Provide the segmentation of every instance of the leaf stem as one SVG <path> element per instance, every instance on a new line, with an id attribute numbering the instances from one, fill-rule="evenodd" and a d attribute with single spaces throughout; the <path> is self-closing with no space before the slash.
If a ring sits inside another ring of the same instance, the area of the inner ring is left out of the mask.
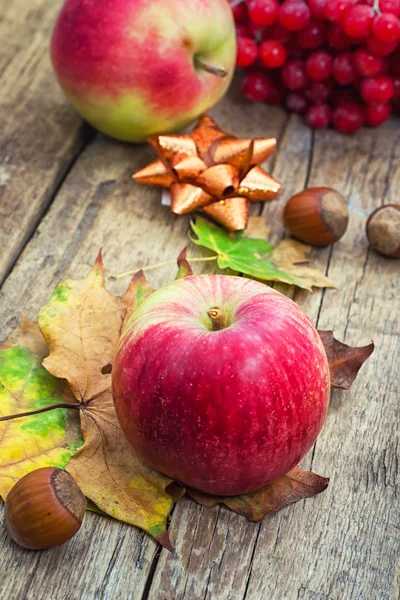
<path id="1" fill-rule="evenodd" d="M 132 275 L 140 271 L 147 271 L 165 266 L 176 263 L 176 260 L 171 260 L 163 262 L 157 264 L 145 266 L 145 267 L 133 269 L 132 270 L 116 275 L 110 277 L 113 279 L 120 279 L 130 275 Z M 204 257 L 192 257 L 185 259 L 191 262 L 201 262 L 214 261 L 218 259 L 218 255 L 214 256 Z"/>
<path id="2" fill-rule="evenodd" d="M 26 417 L 46 412 L 57 409 L 75 409 L 80 410 L 86 405 L 82 403 L 77 404 L 63 403 L 49 406 L 37 410 L 20 413 L 13 415 L 11 415 L 0 417 L 0 421 L 6 421 L 18 418 Z"/>

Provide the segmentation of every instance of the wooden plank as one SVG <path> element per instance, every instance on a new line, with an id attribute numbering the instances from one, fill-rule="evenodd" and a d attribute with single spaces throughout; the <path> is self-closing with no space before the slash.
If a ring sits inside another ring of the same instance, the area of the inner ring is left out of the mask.
<path id="1" fill-rule="evenodd" d="M 381 203 L 386 192 L 386 180 L 396 163 L 394 154 L 400 130 L 389 127 L 373 134 L 364 133 L 352 138 L 343 138 L 331 132 L 316 135 L 313 166 L 310 177 L 310 185 L 334 185 L 348 197 L 351 216 L 349 229 L 345 237 L 331 249 L 320 252 L 321 260 L 329 261 L 329 275 L 340 283 L 340 289 L 325 292 L 320 312 L 309 297 L 302 302 L 321 328 L 334 328 L 338 336 L 353 344 L 365 344 L 373 337 L 378 348 L 365 367 L 350 392 L 333 391 L 329 419 L 305 465 L 332 478 L 326 493 L 317 498 L 314 506 L 309 501 L 287 513 L 277 514 L 279 537 L 272 537 L 269 528 L 262 526 L 254 557 L 247 598 L 258 598 L 267 593 L 270 598 L 311 598 L 316 600 L 341 598 L 378 599 L 393 599 L 398 597 L 398 560 L 400 544 L 399 529 L 400 516 L 395 474 L 398 469 L 398 381 L 396 374 L 395 335 L 398 331 L 398 307 L 392 294 L 399 287 L 398 264 L 368 252 L 363 229 L 368 212 Z M 391 302 L 385 301 L 385 290 L 390 291 Z M 381 474 L 386 469 L 389 474 L 388 483 Z M 396 180 L 391 176 L 391 189 L 395 190 Z M 261 550 L 268 553 L 268 562 L 262 557 Z M 339 166 L 344 178 L 338 178 Z"/>
<path id="2" fill-rule="evenodd" d="M 205 598 L 228 599 L 244 598 L 250 574 L 254 549 L 261 525 L 247 522 L 240 517 L 225 510 L 217 508 L 210 510 L 198 508 L 193 518 L 193 502 L 183 500 L 176 508 L 171 526 L 171 536 L 176 542 L 176 553 L 172 555 L 162 551 L 149 596 L 149 600 L 161 600 L 168 597 L 168 589 L 173 599 L 198 600 Z M 299 118 L 292 116 L 283 131 L 277 158 L 272 171 L 273 176 L 283 183 L 282 199 L 266 204 L 263 213 L 271 230 L 271 240 L 277 242 L 283 233 L 280 219 L 284 200 L 304 186 L 308 170 L 308 160 L 311 150 L 312 134 Z M 283 289 L 288 290 L 287 286 L 275 286 Z"/>
<path id="3" fill-rule="evenodd" d="M 99 136 L 83 152 L 66 179 L 35 235 L 30 241 L 16 266 L 0 290 L 0 322 L 2 326 L 0 338 L 7 336 L 23 313 L 35 318 L 38 310 L 48 299 L 51 291 L 59 280 L 67 276 L 80 277 L 86 274 L 94 259 L 100 246 L 104 247 L 105 264 L 108 274 L 124 271 L 132 267 L 175 258 L 187 241 L 188 218 L 177 218 L 160 205 L 160 193 L 155 189 L 136 186 L 131 179 L 132 171 L 152 159 L 152 150 L 144 146 L 133 148 Z M 134 593 L 135 598 L 145 597 L 157 559 L 155 542 L 127 525 L 89 514 L 79 536 L 63 548 L 36 554 L 19 549 L 4 535 L 0 537 L 0 553 L 8 559 L 0 568 L 7 576 L 7 587 L 0 592 L 0 598 L 10 598 L 10 589 L 15 597 L 46 600 L 53 595 L 58 599 L 91 598 L 126 598 L 127 591 Z M 243 136 L 277 136 L 283 128 L 287 116 L 282 111 L 262 106 L 255 110 L 231 97 L 219 105 L 215 115 L 221 125 Z M 167 282 L 175 275 L 176 269 L 172 268 L 151 273 L 152 282 L 157 285 Z M 113 291 L 122 291 L 128 281 L 110 282 Z M 199 509 L 191 504 L 188 519 Z M 244 520 L 239 527 L 249 526 Z M 17 567 L 23 562 L 24 571 Z"/>
<path id="4" fill-rule="evenodd" d="M 365 366 L 351 392 L 334 391 L 328 421 L 316 445 L 303 462 L 304 467 L 331 477 L 330 488 L 321 496 L 295 505 L 267 518 L 263 524 L 244 527 L 223 508 L 212 513 L 202 510 L 190 520 L 191 508 L 182 503 L 175 511 L 170 534 L 178 540 L 176 557 L 162 551 L 149 596 L 150 600 L 162 600 L 172 586 L 171 598 L 246 599 L 290 600 L 397 599 L 399 594 L 398 574 L 400 543 L 400 520 L 398 478 L 399 451 L 398 380 L 396 373 L 399 312 L 398 294 L 399 290 L 398 264 L 368 251 L 363 230 L 368 213 L 383 201 L 390 201 L 398 188 L 399 170 L 398 153 L 399 129 L 389 125 L 379 131 L 348 138 L 329 132 L 317 133 L 312 150 L 313 161 L 308 175 L 292 161 L 281 156 L 273 174 L 290 163 L 300 176 L 296 183 L 296 192 L 303 187 L 301 177 L 310 185 L 333 185 L 347 196 L 351 214 L 350 226 L 346 236 L 332 249 L 314 250 L 314 258 L 340 285 L 340 289 L 308 294 L 297 290 L 295 297 L 321 328 L 334 328 L 338 336 L 353 344 L 364 344 L 374 338 L 378 349 Z M 275 214 L 287 199 L 284 195 L 279 202 L 265 208 Z M 298 131 L 302 126 L 292 119 L 290 127 Z"/>
<path id="5" fill-rule="evenodd" d="M 82 121 L 66 103 L 52 73 L 48 52 L 51 29 L 62 0 L 14 0 L 3 4 L 0 25 L 0 121 L 2 125 L 0 148 L 0 236 L 2 249 L 0 255 L 0 284 L 5 277 L 49 205 L 60 183 L 85 144 L 88 136 L 88 129 L 82 129 Z"/>

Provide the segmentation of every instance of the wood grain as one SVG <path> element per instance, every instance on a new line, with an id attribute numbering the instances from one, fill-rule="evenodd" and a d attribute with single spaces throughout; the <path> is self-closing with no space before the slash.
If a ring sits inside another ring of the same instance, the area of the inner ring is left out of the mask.
<path id="1" fill-rule="evenodd" d="M 2 282 L 49 205 L 58 187 L 80 152 L 90 134 L 74 111 L 66 105 L 52 72 L 48 51 L 51 30 L 62 0 L 14 0 L 2 3 L 0 25 L 0 118 L 1 126 L 0 157 L 0 237 L 2 246 L 0 254 L 0 283 Z"/>
<path id="2" fill-rule="evenodd" d="M 153 156 L 152 150 L 145 146 L 132 147 L 114 142 L 99 135 L 84 150 L 63 183 L 47 213 L 0 291 L 0 321 L 2 325 L 0 338 L 6 338 L 23 313 L 35 318 L 39 309 L 48 299 L 56 283 L 67 276 L 84 277 L 95 258 L 100 246 L 104 247 L 105 266 L 108 274 L 124 271 L 132 267 L 176 258 L 187 241 L 188 218 L 177 218 L 161 205 L 159 190 L 134 185 L 131 178 L 133 170 L 147 163 Z M 81 558 L 84 568 L 76 570 L 82 548 L 81 542 L 69 552 L 68 546 L 41 554 L 33 554 L 19 549 L 4 535 L 0 539 L 0 553 L 7 556 L 6 571 L 16 596 L 47 599 L 54 592 L 56 599 L 89 598 L 125 597 L 123 589 L 135 590 L 136 598 L 147 595 L 146 581 L 158 559 L 155 542 L 134 529 L 111 520 L 89 514 L 77 540 L 86 540 L 85 553 Z M 226 128 L 237 122 L 237 135 L 279 136 L 287 116 L 280 110 L 271 111 L 264 105 L 254 118 L 252 107 L 233 99 L 219 106 L 214 116 Z M 171 267 L 150 274 L 153 283 L 157 286 L 174 278 L 176 267 Z M 119 293 L 128 285 L 127 281 L 109 281 L 110 287 Z M 22 553 L 26 567 L 24 577 L 14 564 Z M 140 547 L 121 551 L 122 544 L 132 544 L 132 538 Z M 133 568 L 136 555 L 140 557 L 138 569 Z M 60 581 L 69 580 L 68 587 L 60 587 Z M 11 588 L 7 587 L 4 592 L 6 598 Z M 126 560 L 124 568 L 120 560 Z"/>
<path id="3" fill-rule="evenodd" d="M 284 187 L 280 200 L 252 208 L 266 216 L 274 242 L 284 235 L 280 215 L 287 197 L 309 185 L 332 185 L 346 196 L 350 211 L 350 226 L 344 237 L 333 247 L 312 252 L 312 261 L 340 284 L 337 290 L 306 292 L 275 285 L 296 299 L 321 329 L 334 329 L 337 337 L 351 344 L 377 343 L 375 352 L 364 366 L 350 392 L 333 391 L 328 423 L 302 465 L 332 479 L 327 492 L 286 508 L 255 525 L 219 506 L 209 511 L 184 498 L 174 509 L 169 530 L 177 552 L 160 551 L 152 540 L 133 527 L 89 513 L 78 536 L 60 549 L 37 553 L 22 550 L 0 531 L 0 600 L 45 600 L 112 599 L 158 600 L 399 600 L 400 586 L 399 416 L 398 412 L 399 262 L 383 259 L 367 248 L 363 227 L 369 211 L 385 202 L 397 202 L 400 183 L 399 122 L 394 121 L 382 128 L 347 137 L 329 131 L 312 133 L 297 116 L 288 118 L 281 109 L 242 103 L 235 87 L 214 112 L 221 126 L 240 136 L 278 136 L 280 145 L 267 166 Z M 187 242 L 188 217 L 178 218 L 160 205 L 159 191 L 133 184 L 131 171 L 146 164 L 154 155 L 149 147 L 122 145 L 99 135 L 87 143 L 80 133 L 80 121 L 65 104 L 52 77 L 47 57 L 47 40 L 58 2 L 13 0 L 4 11 L 0 23 L 0 35 L 5 42 L 0 47 L 1 117 L 6 123 L 0 164 L 2 248 L 0 276 L 12 270 L 0 290 L 0 338 L 6 338 L 23 313 L 34 318 L 58 281 L 68 276 L 84 277 L 102 245 L 108 275 L 174 258 Z M 173 266 L 148 273 L 156 287 L 170 280 L 176 272 Z M 113 292 L 122 292 L 128 281 L 108 281 Z M 210 272 L 210 264 L 195 264 L 195 270 Z M 191 255 L 209 254 L 196 247 L 189 250 Z"/>

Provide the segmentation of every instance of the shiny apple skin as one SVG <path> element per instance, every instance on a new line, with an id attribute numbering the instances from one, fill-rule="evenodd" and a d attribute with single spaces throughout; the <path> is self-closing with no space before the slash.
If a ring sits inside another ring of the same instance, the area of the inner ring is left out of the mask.
<path id="1" fill-rule="evenodd" d="M 66 0 L 55 25 L 51 43 L 51 58 L 57 78 L 67 98 L 82 116 L 101 132 L 125 141 L 144 141 L 148 136 L 171 132 L 183 127 L 211 108 L 226 92 L 234 72 L 236 55 L 236 39 L 232 10 L 226 0 Z M 198 60 L 224 69 L 228 75 L 221 78 L 199 67 Z"/>
<path id="2" fill-rule="evenodd" d="M 188 277 L 172 283 L 157 291 L 141 304 L 128 323 L 123 333 L 113 369 L 113 395 L 118 418 L 125 435 L 140 456 L 154 468 L 191 487 L 214 495 L 237 495 L 261 488 L 287 472 L 301 460 L 317 438 L 326 417 L 330 391 L 329 368 L 324 348 L 313 324 L 297 304 L 264 284 L 238 277 L 214 275 Z M 207 310 L 216 306 L 224 308 L 228 316 L 228 327 L 213 332 Z"/>

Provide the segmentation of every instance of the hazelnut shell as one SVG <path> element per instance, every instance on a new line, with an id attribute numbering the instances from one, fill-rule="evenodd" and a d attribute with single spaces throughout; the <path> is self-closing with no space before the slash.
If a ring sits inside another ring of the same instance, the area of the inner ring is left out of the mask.
<path id="1" fill-rule="evenodd" d="M 345 200 L 342 195 L 330 188 L 324 187 L 314 187 L 305 190 L 291 197 L 285 206 L 283 217 L 285 226 L 290 233 L 299 240 L 310 245 L 320 247 L 329 245 L 341 238 L 347 229 L 349 214 Z"/>
<path id="2" fill-rule="evenodd" d="M 6 497 L 4 517 L 4 526 L 15 542 L 28 549 L 39 550 L 51 548 L 63 544 L 75 535 L 80 528 L 85 513 L 87 500 L 73 479 L 67 472 L 55 467 L 45 467 L 33 471 L 26 475 L 17 482 Z"/>
<path id="3" fill-rule="evenodd" d="M 378 252 L 388 257 L 400 258 L 400 205 L 389 204 L 380 207 L 373 211 L 369 217 L 366 224 L 366 232 L 369 243 Z"/>

